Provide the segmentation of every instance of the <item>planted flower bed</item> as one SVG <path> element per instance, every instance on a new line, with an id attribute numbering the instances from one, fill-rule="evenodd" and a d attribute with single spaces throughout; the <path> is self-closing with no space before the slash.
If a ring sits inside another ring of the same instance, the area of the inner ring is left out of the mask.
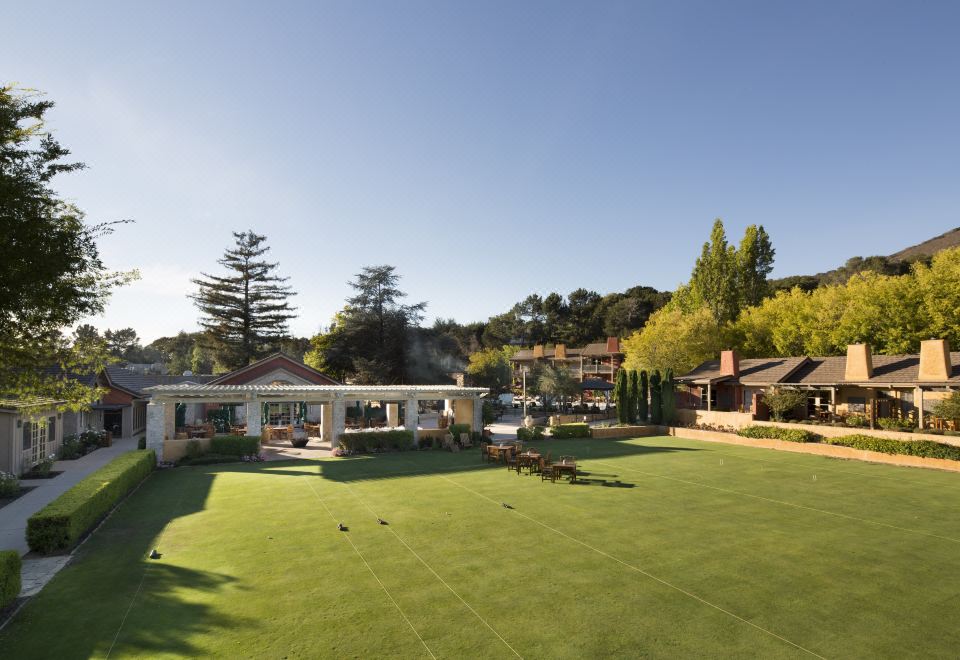
<path id="1" fill-rule="evenodd" d="M 928 440 L 901 440 L 872 436 L 864 434 L 854 434 L 835 437 L 825 437 L 809 430 L 760 425 L 743 427 L 736 433 L 742 437 L 761 439 L 771 439 L 802 443 L 818 443 L 830 445 L 841 446 L 893 455 L 902 455 L 960 461 L 960 447 Z"/>

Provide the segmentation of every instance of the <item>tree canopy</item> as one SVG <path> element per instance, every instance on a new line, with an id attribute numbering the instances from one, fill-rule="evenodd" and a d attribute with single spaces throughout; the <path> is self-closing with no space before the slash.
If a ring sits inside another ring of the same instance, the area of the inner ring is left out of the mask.
<path id="1" fill-rule="evenodd" d="M 228 369 L 237 369 L 278 350 L 281 340 L 289 335 L 287 322 L 296 316 L 288 300 L 295 293 L 284 283 L 289 279 L 275 274 L 278 264 L 266 261 L 263 257 L 269 250 L 264 236 L 251 231 L 234 233 L 235 245 L 227 249 L 218 263 L 228 271 L 225 275 L 204 274 L 191 281 L 199 287 L 191 297 L 202 314 L 200 322 L 218 361 Z"/>
<path id="2" fill-rule="evenodd" d="M 41 398 L 65 401 L 68 407 L 80 408 L 99 398 L 95 388 L 84 387 L 64 375 L 76 372 L 90 373 L 101 369 L 109 358 L 102 343 L 91 341 L 70 342 L 63 332 L 84 318 L 102 313 L 113 289 L 136 277 L 136 273 L 110 272 L 101 260 L 96 240 L 112 231 L 116 223 L 86 224 L 82 210 L 61 198 L 51 185 L 56 175 L 78 171 L 85 165 L 66 160 L 70 154 L 46 128 L 45 116 L 54 104 L 35 92 L 2 85 L 0 89 L 0 269 L 0 397 L 21 399 Z"/>

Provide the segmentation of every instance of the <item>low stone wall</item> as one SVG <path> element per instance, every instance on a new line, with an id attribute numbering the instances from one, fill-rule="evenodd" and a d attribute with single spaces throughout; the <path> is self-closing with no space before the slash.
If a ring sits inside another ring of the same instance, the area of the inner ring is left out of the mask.
<path id="1" fill-rule="evenodd" d="M 597 427 L 591 427 L 592 437 L 595 439 L 617 439 L 657 435 L 662 432 L 662 427 L 647 425 L 639 425 L 635 426 Z"/>
<path id="2" fill-rule="evenodd" d="M 776 426 L 786 428 L 798 428 L 811 431 L 825 437 L 837 437 L 856 434 L 863 434 L 882 438 L 906 441 L 927 440 L 960 447 L 960 436 L 950 436 L 925 433 L 912 433 L 853 427 L 841 427 L 807 424 L 799 424 L 769 421 L 763 422 L 755 422 L 756 425 Z"/>
<path id="3" fill-rule="evenodd" d="M 755 423 L 752 413 L 697 410 L 693 409 L 679 409 L 676 411 L 677 419 L 680 423 L 685 425 L 696 424 L 708 424 L 714 426 L 730 427 L 738 429 Z"/>
<path id="4" fill-rule="evenodd" d="M 929 468 L 960 472 L 960 461 L 900 455 L 892 455 L 840 446 L 812 443 L 796 443 L 777 440 L 745 438 L 731 433 L 693 429 L 681 427 L 671 427 L 666 430 L 668 435 L 681 438 L 753 447 L 863 461 L 901 466 Z M 800 426 L 785 424 L 790 427 Z M 898 434 L 908 436 L 913 434 Z M 812 428 L 806 426 L 800 428 Z"/>
<path id="5" fill-rule="evenodd" d="M 585 421 L 590 422 L 606 420 L 614 417 L 613 413 L 604 413 L 584 413 L 574 414 L 552 415 L 549 419 L 549 425 L 553 426 L 555 425 L 573 423 L 581 423 Z"/>
<path id="6" fill-rule="evenodd" d="M 188 443 L 192 440 L 198 441 L 204 451 L 209 451 L 211 440 L 210 438 L 196 438 L 194 439 L 166 440 L 163 443 L 161 460 L 168 462 L 174 462 L 186 455 L 186 450 Z"/>

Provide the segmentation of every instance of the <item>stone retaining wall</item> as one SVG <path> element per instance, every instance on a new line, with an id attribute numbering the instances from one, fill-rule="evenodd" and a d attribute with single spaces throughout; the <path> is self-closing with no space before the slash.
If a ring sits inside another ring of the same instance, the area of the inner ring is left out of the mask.
<path id="1" fill-rule="evenodd" d="M 814 443 L 798 443 L 769 439 L 757 439 L 741 437 L 732 433 L 700 430 L 681 427 L 670 427 L 665 430 L 668 435 L 681 438 L 793 452 L 901 466 L 929 468 L 960 472 L 960 461 L 900 455 L 892 455 L 847 447 Z M 811 426 L 800 426 L 802 428 L 815 428 Z M 798 426 L 787 424 L 783 426 L 794 427 Z M 913 434 L 897 434 L 909 436 Z M 939 439 L 941 436 L 932 436 Z"/>
<path id="2" fill-rule="evenodd" d="M 637 426 L 599 427 L 591 427 L 592 437 L 595 439 L 613 439 L 639 437 L 656 435 L 662 432 L 661 427 L 646 425 L 639 425 Z"/>

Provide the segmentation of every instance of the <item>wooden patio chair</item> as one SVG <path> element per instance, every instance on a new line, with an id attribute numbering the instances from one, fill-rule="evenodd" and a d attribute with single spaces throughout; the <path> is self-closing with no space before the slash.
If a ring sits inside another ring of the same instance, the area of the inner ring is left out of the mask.
<path id="1" fill-rule="evenodd" d="M 489 460 L 489 448 L 490 444 L 489 442 L 481 441 L 480 446 L 481 451 L 480 452 L 481 461 Z"/>
<path id="2" fill-rule="evenodd" d="M 463 431 L 460 435 L 460 444 L 462 448 L 469 448 L 473 446 L 471 439 L 470 434 Z"/>
<path id="3" fill-rule="evenodd" d="M 549 463 L 546 459 L 542 458 L 539 461 L 539 470 L 541 477 L 541 482 L 549 478 L 554 484 L 556 480 L 556 472 L 552 463 Z"/>
<path id="4" fill-rule="evenodd" d="M 515 451 L 507 452 L 505 456 L 505 463 L 508 470 L 515 470 L 519 475 L 520 471 L 520 459 L 519 452 Z"/>

